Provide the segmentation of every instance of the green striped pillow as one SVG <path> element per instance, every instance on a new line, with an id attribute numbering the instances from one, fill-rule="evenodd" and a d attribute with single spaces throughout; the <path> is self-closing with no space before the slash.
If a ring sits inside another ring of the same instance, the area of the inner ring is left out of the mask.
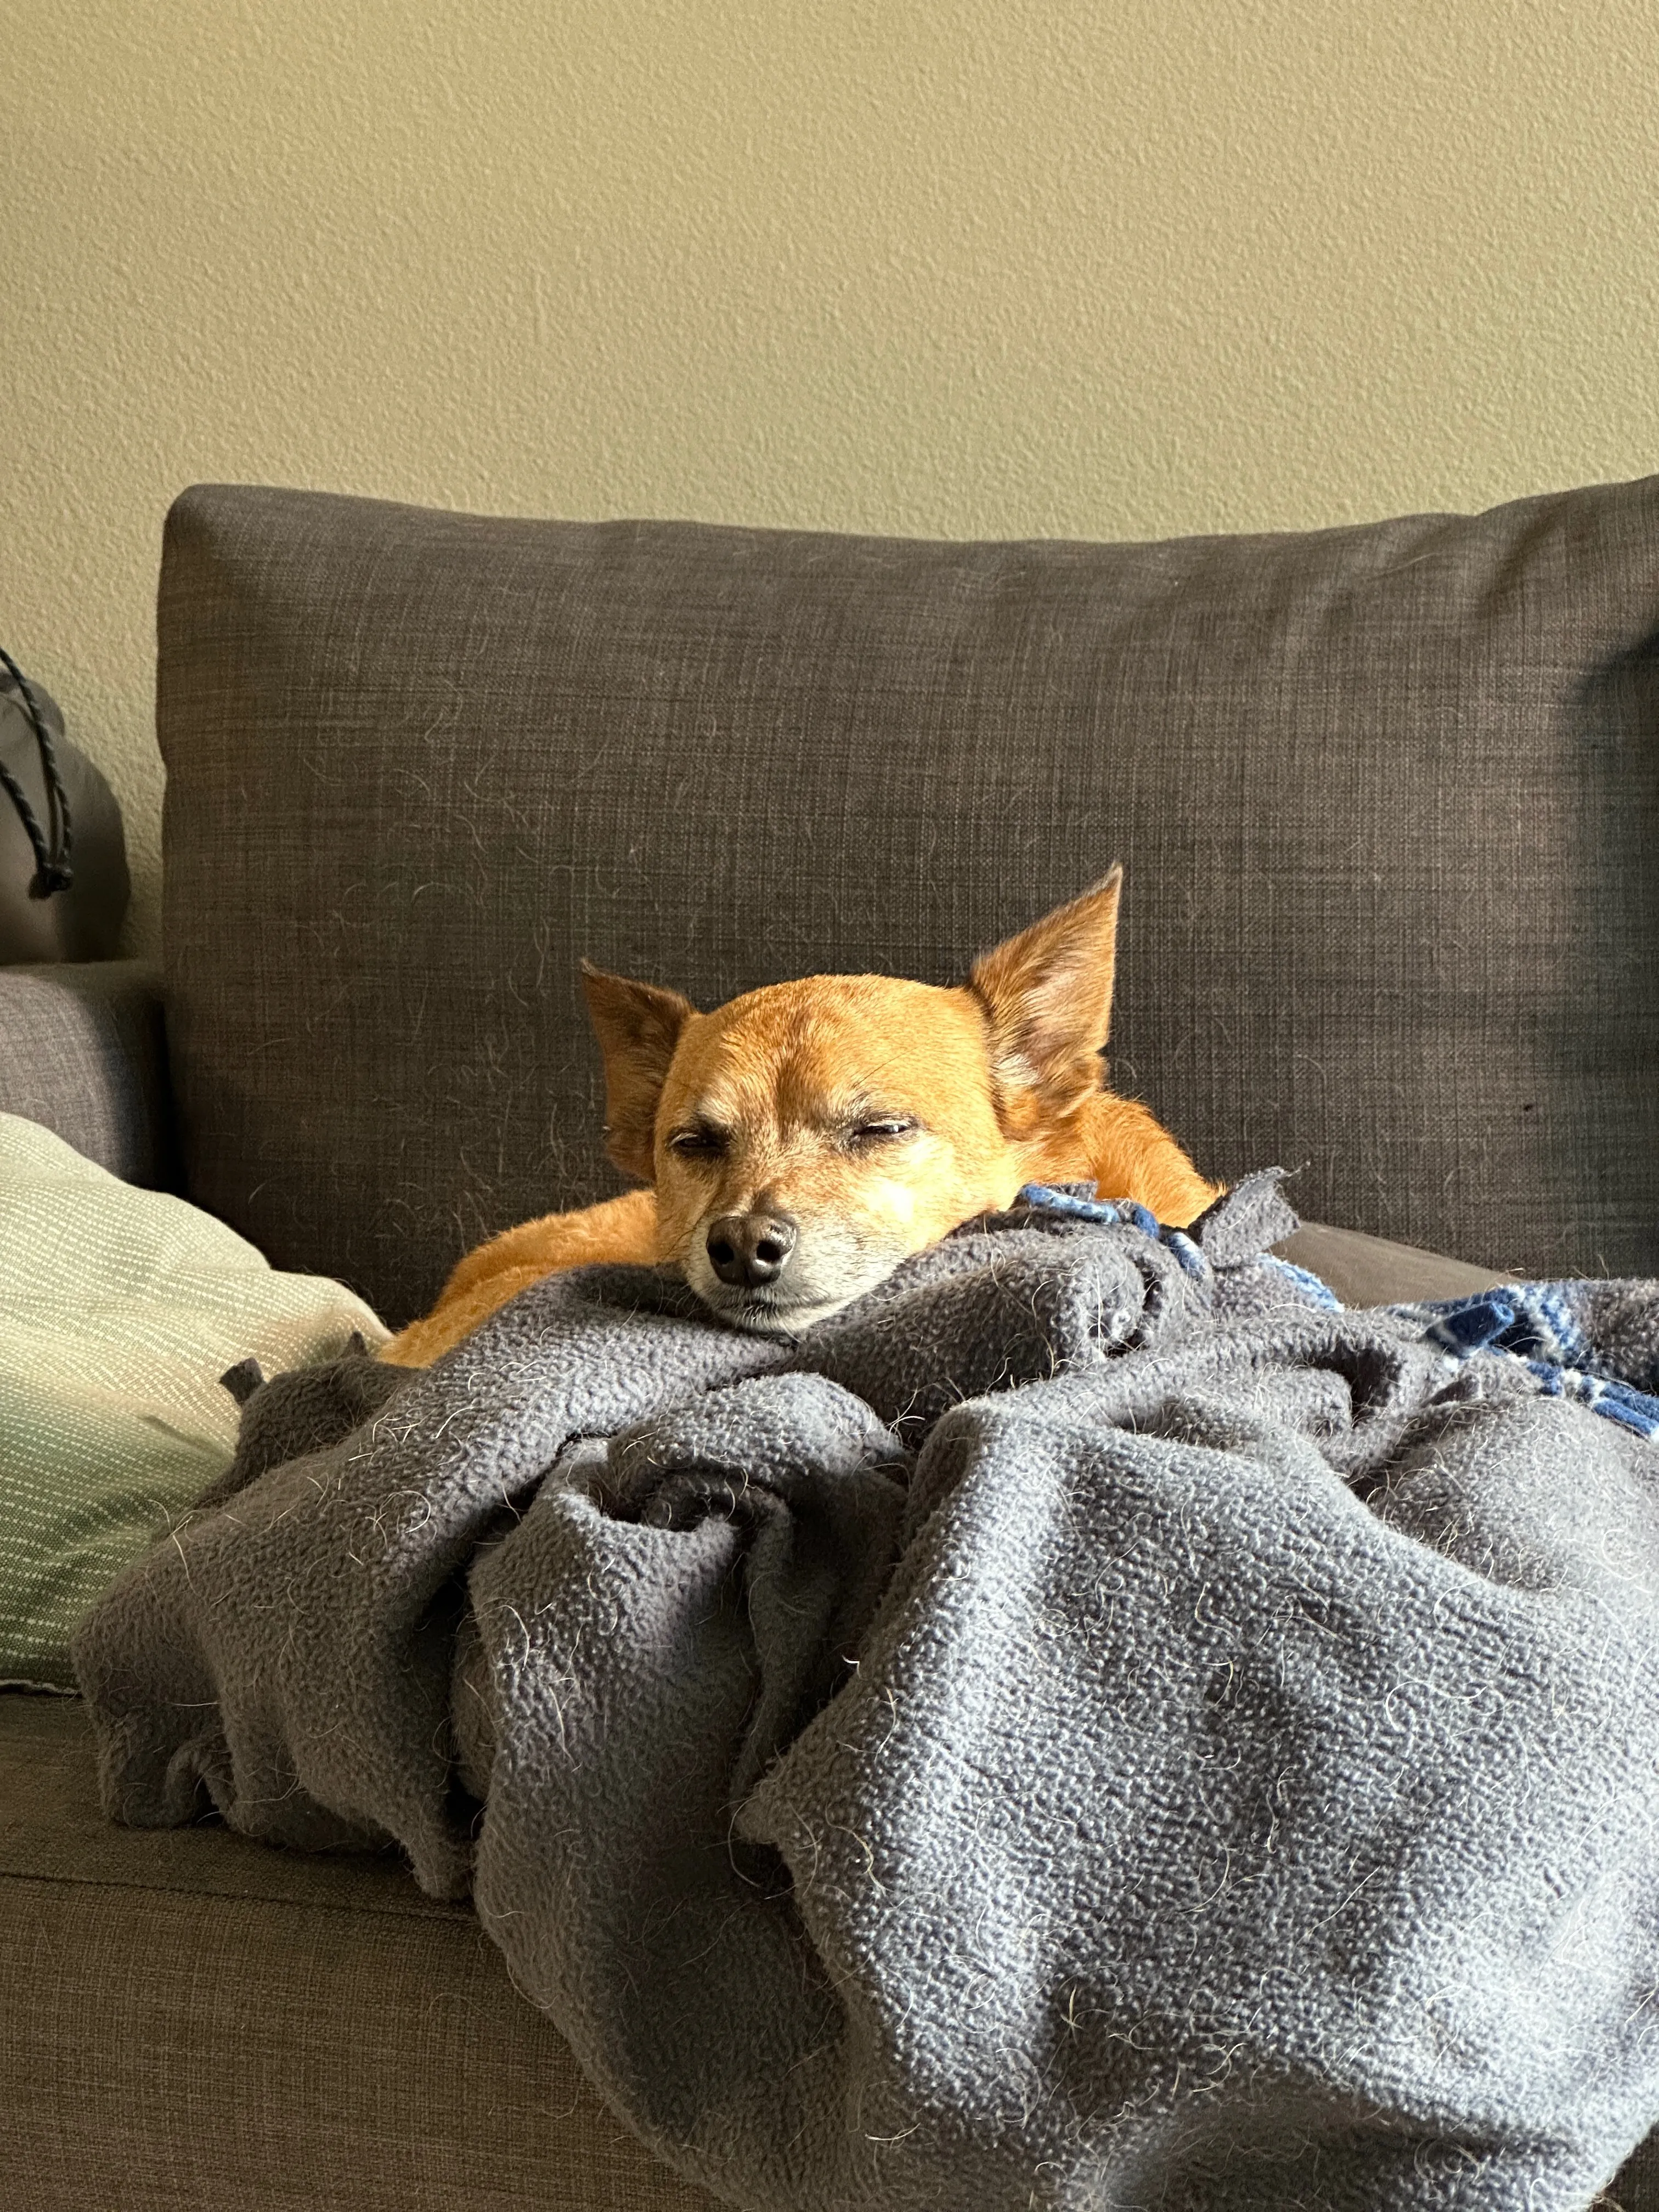
<path id="1" fill-rule="evenodd" d="M 122 1567 L 149 1549 L 231 1459 L 239 1411 L 218 1376 L 250 1355 L 269 1373 L 336 1356 L 356 1329 L 374 1346 L 386 1334 L 370 1309 L 337 1282 L 274 1271 L 257 1250 L 215 1218 L 175 1197 L 127 1186 L 37 1123 L 0 1113 L 0 1683 L 71 1688 L 67 1640 L 76 1620 Z"/>

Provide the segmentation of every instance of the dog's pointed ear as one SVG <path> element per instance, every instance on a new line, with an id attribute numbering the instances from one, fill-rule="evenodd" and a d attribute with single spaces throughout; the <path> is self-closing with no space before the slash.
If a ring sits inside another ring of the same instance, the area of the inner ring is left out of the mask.
<path id="1" fill-rule="evenodd" d="M 606 1085 L 605 1145 L 610 1157 L 623 1172 L 649 1183 L 654 1181 L 653 1136 L 657 1109 L 666 1075 L 684 1024 L 696 1012 L 689 1000 L 677 992 L 610 974 L 583 959 L 582 978 L 591 1022 L 601 1049 Z"/>
<path id="2" fill-rule="evenodd" d="M 1108 1041 L 1122 869 L 1115 865 L 1099 884 L 975 961 L 968 987 L 982 1005 L 990 1024 L 994 1072 L 1000 1095 L 1032 1093 L 1046 1115 L 1066 1116 L 1102 1088 L 1101 1050 Z"/>

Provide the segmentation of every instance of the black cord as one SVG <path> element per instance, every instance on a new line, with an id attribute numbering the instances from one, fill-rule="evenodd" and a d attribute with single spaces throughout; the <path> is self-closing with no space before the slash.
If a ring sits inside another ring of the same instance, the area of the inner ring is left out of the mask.
<path id="1" fill-rule="evenodd" d="M 69 803 L 46 721 L 25 676 L 3 647 L 0 647 L 0 662 L 21 696 L 39 747 L 47 788 L 52 841 L 50 846 L 21 783 L 0 758 L 0 784 L 12 801 L 29 839 L 38 865 L 28 890 L 30 897 L 42 900 L 71 886 L 74 874 L 70 864 L 72 835 Z"/>

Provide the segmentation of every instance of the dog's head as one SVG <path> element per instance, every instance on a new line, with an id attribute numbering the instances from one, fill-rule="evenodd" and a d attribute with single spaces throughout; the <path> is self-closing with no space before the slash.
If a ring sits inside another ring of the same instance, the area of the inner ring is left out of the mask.
<path id="1" fill-rule="evenodd" d="M 1112 989 L 1120 871 L 975 963 L 966 985 L 948 988 L 874 976 L 819 976 L 766 987 L 701 1014 L 678 993 L 585 968 L 587 1002 L 605 1063 L 608 1152 L 623 1170 L 655 1186 L 661 1258 L 678 1264 L 698 1296 L 724 1321 L 759 1332 L 798 1334 L 874 1287 L 898 1265 L 979 1212 L 1007 1205 L 1061 1126 L 1099 1091 Z"/>

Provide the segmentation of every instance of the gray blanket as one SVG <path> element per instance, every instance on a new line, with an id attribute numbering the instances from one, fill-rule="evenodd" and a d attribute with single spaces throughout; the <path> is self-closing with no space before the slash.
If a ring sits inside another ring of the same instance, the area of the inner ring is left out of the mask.
<path id="1" fill-rule="evenodd" d="M 1582 2208 L 1659 2117 L 1659 1458 L 1637 1395 L 1659 1377 L 1659 1285 L 1600 1285 L 1534 1301 L 1577 1328 L 1578 1399 L 1525 1316 L 1345 1311 L 1261 1251 L 1294 1224 L 1271 1176 L 1252 1179 L 1187 1237 L 1039 1206 L 970 1226 L 794 1347 L 722 1330 L 667 1278 L 595 1268 L 538 1285 L 425 1374 L 354 1361 L 252 1389 L 231 1476 L 88 1618 L 76 1650 L 112 1815 L 151 1825 L 219 1813 L 247 1834 L 306 1848 L 398 1844 L 429 1891 L 471 1895 L 520 1987 L 557 2022 L 607 2100 L 668 2160 L 742 2208 L 1023 2212 L 1032 2207 Z"/>

